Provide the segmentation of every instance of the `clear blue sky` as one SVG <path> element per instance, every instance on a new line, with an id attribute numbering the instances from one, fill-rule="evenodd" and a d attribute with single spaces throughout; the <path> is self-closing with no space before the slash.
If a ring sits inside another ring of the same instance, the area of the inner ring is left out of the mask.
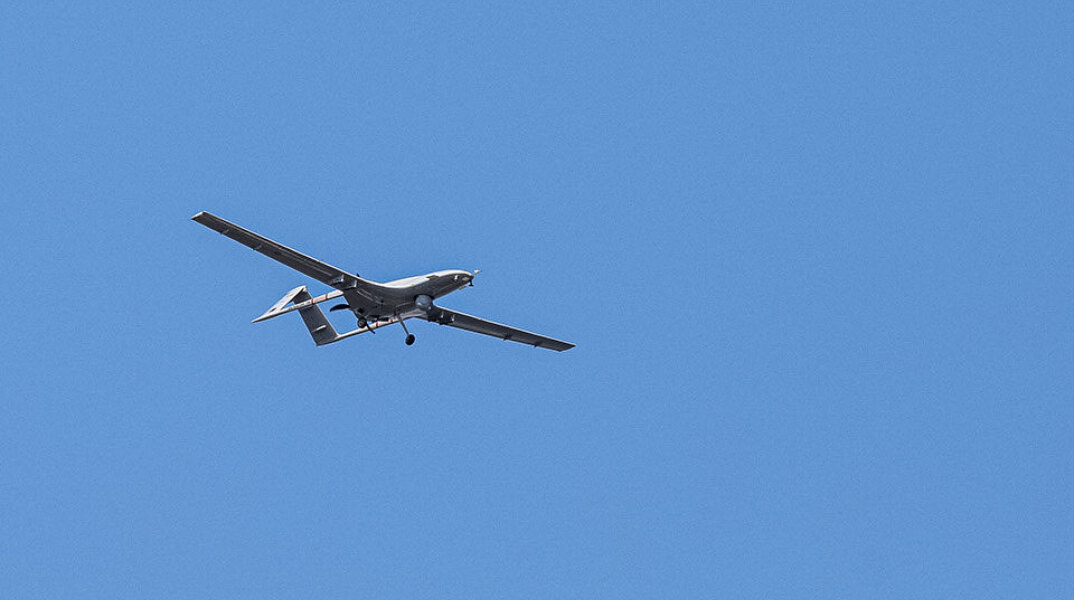
<path id="1" fill-rule="evenodd" d="M 1074 316 L 1074 278 L 1074 10 L 1068 2 L 759 3 L 273 4 L 33 2 L 0 4 L 0 272 L 7 290 L 0 299 L 0 596 L 7 598 L 824 598 L 1071 597 L 1074 593 Z M 578 343 L 559 355 L 420 322 L 411 348 L 396 329 L 316 349 L 297 317 L 248 323 L 292 287 L 314 282 L 187 220 L 208 210 L 334 264 L 381 281 L 446 268 L 483 269 L 476 286 L 442 301 L 448 306 Z"/>

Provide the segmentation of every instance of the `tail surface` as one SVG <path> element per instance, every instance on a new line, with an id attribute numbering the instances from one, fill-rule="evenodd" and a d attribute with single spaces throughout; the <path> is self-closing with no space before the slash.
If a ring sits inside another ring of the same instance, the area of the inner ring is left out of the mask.
<path id="1" fill-rule="evenodd" d="M 339 335 L 317 304 L 312 303 L 298 310 L 314 341 L 318 346 L 328 344 L 338 340 Z M 290 303 L 298 305 L 311 300 L 307 287 L 303 285 L 292 290 L 286 294 L 264 314 L 253 321 L 257 322 L 292 311 L 284 308 Z"/>

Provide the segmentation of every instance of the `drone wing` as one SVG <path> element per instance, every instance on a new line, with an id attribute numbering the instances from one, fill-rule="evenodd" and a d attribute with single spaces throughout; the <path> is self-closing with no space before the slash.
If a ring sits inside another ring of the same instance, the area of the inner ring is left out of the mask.
<path id="1" fill-rule="evenodd" d="M 429 321 L 499 338 L 508 341 L 512 341 L 561 352 L 572 348 L 576 345 L 489 321 L 441 307 L 434 307 L 425 317 Z"/>
<path id="2" fill-rule="evenodd" d="M 356 288 L 363 280 L 336 267 L 329 265 L 241 227 L 208 212 L 202 211 L 193 216 L 193 220 L 285 265 L 330 286 L 343 290 Z"/>

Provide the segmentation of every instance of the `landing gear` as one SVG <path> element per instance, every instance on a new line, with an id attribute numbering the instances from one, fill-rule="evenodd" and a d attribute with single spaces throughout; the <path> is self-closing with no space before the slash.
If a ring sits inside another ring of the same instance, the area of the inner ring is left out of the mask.
<path id="1" fill-rule="evenodd" d="M 359 317 L 357 320 L 357 324 L 360 329 L 363 329 L 368 327 L 368 322 L 365 317 Z"/>
<path id="2" fill-rule="evenodd" d="M 409 346 L 414 344 L 415 340 L 415 336 L 409 332 L 407 328 L 403 319 L 397 316 L 398 321 L 406 333 L 405 344 Z"/>

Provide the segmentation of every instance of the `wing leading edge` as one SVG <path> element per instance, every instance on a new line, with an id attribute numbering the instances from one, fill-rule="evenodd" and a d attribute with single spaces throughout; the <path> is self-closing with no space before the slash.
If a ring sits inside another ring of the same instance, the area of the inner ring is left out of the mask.
<path id="1" fill-rule="evenodd" d="M 432 322 L 453 327 L 502 339 L 562 352 L 576 346 L 570 343 L 529 332 L 437 306 L 432 309 L 425 318 Z"/>
<path id="2" fill-rule="evenodd" d="M 350 289 L 355 287 L 363 280 L 340 269 L 308 256 L 205 211 L 193 215 L 193 220 L 260 253 L 321 282 L 339 289 Z"/>

